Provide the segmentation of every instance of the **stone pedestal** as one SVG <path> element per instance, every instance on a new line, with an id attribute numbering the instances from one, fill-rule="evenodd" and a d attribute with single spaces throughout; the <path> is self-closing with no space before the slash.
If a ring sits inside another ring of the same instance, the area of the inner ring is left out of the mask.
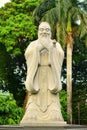
<path id="1" fill-rule="evenodd" d="M 14 125 L 0 125 L 0 130 L 87 130 L 87 126 L 77 125 L 63 125 L 60 123 L 61 124 L 53 123 L 49 124 L 51 123 L 42 123 L 44 124 L 40 123 L 32 123 L 30 124 L 25 124 L 24 126 Z"/>

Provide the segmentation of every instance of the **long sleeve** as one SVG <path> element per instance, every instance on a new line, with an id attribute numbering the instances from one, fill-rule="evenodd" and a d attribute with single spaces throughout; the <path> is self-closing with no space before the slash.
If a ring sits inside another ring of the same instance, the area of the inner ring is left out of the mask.
<path id="1" fill-rule="evenodd" d="M 50 52 L 50 60 L 53 74 L 55 82 L 55 84 L 52 89 L 51 87 L 50 90 L 54 93 L 55 93 L 61 90 L 62 89 L 61 80 L 61 70 L 64 57 L 64 53 L 59 43 L 58 44 L 57 42 L 55 47 L 51 47 Z"/>
<path id="2" fill-rule="evenodd" d="M 35 48 L 32 44 L 30 47 L 29 45 L 25 53 L 25 57 L 27 66 L 27 75 L 25 83 L 26 89 L 32 93 L 37 93 L 39 91 L 39 87 L 37 86 L 32 85 L 34 84 L 34 77 L 36 73 L 38 66 L 38 61 L 39 59 L 38 54 L 38 50 L 36 48 L 36 46 Z"/>

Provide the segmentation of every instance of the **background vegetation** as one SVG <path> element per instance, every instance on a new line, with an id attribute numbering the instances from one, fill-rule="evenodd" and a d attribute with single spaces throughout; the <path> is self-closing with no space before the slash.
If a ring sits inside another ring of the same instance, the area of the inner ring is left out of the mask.
<path id="1" fill-rule="evenodd" d="M 67 21 L 66 16 L 69 8 L 72 15 L 71 20 L 73 35 L 74 43 L 73 50 L 72 73 L 73 93 L 72 97 L 73 101 L 72 100 L 73 112 L 73 123 L 78 124 L 87 124 L 87 1 L 82 2 L 82 3 L 77 0 L 67 0 L 67 4 L 65 0 L 62 0 L 59 4 L 57 0 L 20 0 L 11 0 L 11 2 L 10 3 L 6 3 L 4 7 L 0 8 L 0 88 L 3 92 L 8 91 L 13 94 L 13 96 L 9 94 L 10 95 L 6 95 L 0 94 L 0 124 L 12 124 L 19 123 L 23 115 L 23 110 L 19 107 L 23 107 L 24 100 L 26 95 L 26 90 L 24 85 L 24 81 L 26 76 L 26 65 L 24 55 L 25 50 L 28 44 L 32 41 L 36 39 L 37 39 L 37 29 L 40 22 L 44 20 L 48 21 L 51 25 L 52 29 L 52 37 L 56 39 L 61 43 L 63 48 L 65 52 L 65 56 L 62 73 L 63 79 L 62 84 L 63 82 L 63 91 L 60 95 L 63 108 L 62 111 L 65 119 L 67 118 L 66 109 L 66 75 L 66 44 L 65 37 L 67 32 L 66 31 Z M 80 18 L 81 22 L 80 26 L 75 22 Z M 20 115 L 16 118 L 16 114 Z M 13 114 L 14 116 L 15 114 L 14 119 L 13 118 Z M 11 114 L 8 113 L 11 111 Z M 78 13 L 75 12 L 77 11 Z"/>
<path id="2" fill-rule="evenodd" d="M 8 93 L 4 92 L 6 93 L 0 93 L 0 125 L 13 124 L 19 124 L 21 119 L 22 119 L 24 112 L 24 110 L 20 107 L 18 107 L 15 100 L 14 99 L 12 94 Z"/>

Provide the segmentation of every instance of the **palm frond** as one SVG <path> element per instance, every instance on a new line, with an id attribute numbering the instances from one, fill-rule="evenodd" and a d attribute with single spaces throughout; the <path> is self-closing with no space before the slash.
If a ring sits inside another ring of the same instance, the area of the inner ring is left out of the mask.
<path id="1" fill-rule="evenodd" d="M 87 32 L 87 13 L 84 12 L 79 5 L 80 2 L 77 0 L 66 0 L 68 1 L 64 0 L 44 0 L 35 10 L 33 15 L 38 24 L 42 21 L 46 21 L 50 23 L 52 30 L 53 37 L 58 39 L 62 44 L 65 43 L 66 27 L 67 27 L 68 17 L 69 12 L 71 15 L 71 22 L 72 26 L 71 26 L 72 28 L 76 27 L 79 28 L 79 33 L 81 36 L 82 38 Z M 77 20 L 80 20 L 81 21 L 81 25 L 78 26 L 76 23 Z"/>
<path id="2" fill-rule="evenodd" d="M 51 9 L 55 7 L 55 0 L 54 1 L 52 0 L 44 0 L 44 2 L 43 2 L 38 6 L 37 7 L 33 13 L 33 16 L 36 21 L 40 21 L 43 16 L 44 16 L 45 12 L 46 12 Z"/>

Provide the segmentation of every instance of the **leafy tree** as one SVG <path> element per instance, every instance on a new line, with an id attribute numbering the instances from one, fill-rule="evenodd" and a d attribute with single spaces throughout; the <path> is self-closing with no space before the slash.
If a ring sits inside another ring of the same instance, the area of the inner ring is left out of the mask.
<path id="1" fill-rule="evenodd" d="M 23 116 L 24 112 L 22 108 L 18 107 L 15 100 L 14 99 L 12 94 L 8 93 L 0 93 L 0 125 L 13 124 L 19 124 Z"/>
<path id="2" fill-rule="evenodd" d="M 13 0 L 9 3 L 6 3 L 4 7 L 0 8 L 0 31 L 1 29 L 0 36 L 0 51 L 0 58 L 3 60 L 0 60 L 0 66 L 2 66 L 0 69 L 0 89 L 4 91 L 10 90 L 8 91 L 12 93 L 13 93 L 14 97 L 17 101 L 18 106 L 19 105 L 23 105 L 23 101 L 25 96 L 25 85 L 23 84 L 25 79 L 26 72 L 26 68 L 24 54 L 26 47 L 32 40 L 36 39 L 36 36 L 37 28 L 34 24 L 34 19 L 33 21 L 32 15 L 33 11 L 37 5 L 41 0 L 36 0 L 30 1 L 32 0 L 21 1 L 17 0 Z M 3 46 L 3 50 L 2 50 L 2 46 Z"/>
<path id="3" fill-rule="evenodd" d="M 13 5 L 13 8 L 10 2 L 10 6 L 8 3 L 5 7 L 5 9 L 3 9 L 3 14 L 2 12 L 2 8 L 0 13 L 1 17 L 0 22 L 1 27 L 0 25 L 1 32 L 0 43 L 3 43 L 6 47 L 7 51 L 15 55 L 21 54 L 24 48 L 22 47 L 25 45 L 25 39 L 27 42 L 27 38 L 28 40 L 32 40 L 35 35 L 36 27 L 35 28 L 33 20 L 31 16 L 28 16 L 28 14 L 24 14 L 18 11 L 17 13 L 17 7 L 15 7 L 15 10 Z M 14 3 L 12 4 L 14 5 Z M 24 45 L 23 44 L 24 42 Z"/>

